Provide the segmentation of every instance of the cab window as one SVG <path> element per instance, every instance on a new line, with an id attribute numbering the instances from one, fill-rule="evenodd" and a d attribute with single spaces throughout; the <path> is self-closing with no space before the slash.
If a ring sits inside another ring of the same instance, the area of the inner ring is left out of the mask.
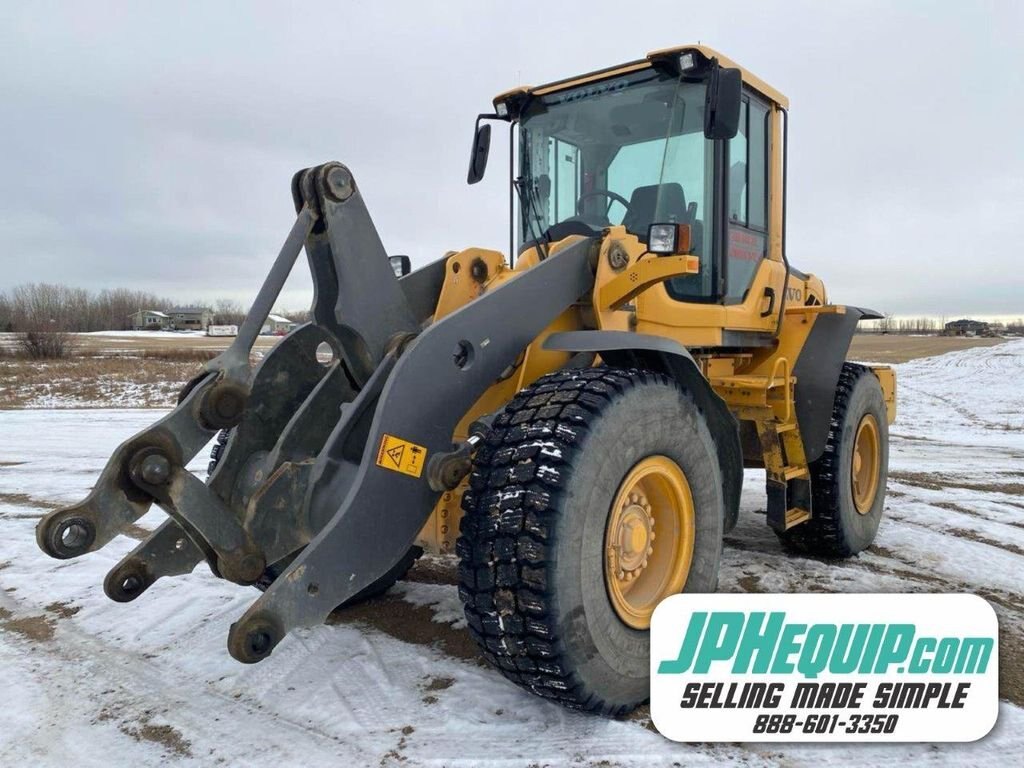
<path id="1" fill-rule="evenodd" d="M 553 187 L 553 193 L 547 193 L 548 207 L 548 220 L 554 222 L 562 221 L 576 214 L 576 202 L 581 193 L 582 172 L 579 146 L 552 136 L 548 141 L 548 167 L 552 172 L 551 183 Z"/>
<path id="2" fill-rule="evenodd" d="M 720 209 L 713 210 L 715 143 L 703 136 L 706 87 L 703 83 L 686 81 L 652 68 L 546 95 L 532 101 L 519 120 L 519 151 L 520 173 L 515 182 L 519 205 L 519 232 L 521 249 L 547 238 L 559 239 L 567 235 L 596 233 L 611 225 L 620 225 L 643 241 L 652 223 L 689 223 L 693 253 L 701 258 L 701 274 L 669 282 L 669 291 L 678 298 L 716 300 L 716 268 L 712 256 L 712 222 Z"/>
<path id="3" fill-rule="evenodd" d="M 759 266 L 767 251 L 768 151 L 768 127 L 769 111 L 766 105 L 752 96 L 745 96 L 741 108 L 739 132 L 728 144 L 728 234 L 726 260 L 726 302 L 733 303 L 743 301 Z"/>

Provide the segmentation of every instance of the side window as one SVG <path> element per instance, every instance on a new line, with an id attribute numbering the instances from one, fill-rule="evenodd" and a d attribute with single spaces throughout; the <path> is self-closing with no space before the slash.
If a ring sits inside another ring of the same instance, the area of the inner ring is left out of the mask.
<path id="1" fill-rule="evenodd" d="M 729 144 L 728 198 L 729 214 L 726 273 L 726 301 L 735 302 L 744 299 L 759 265 L 766 252 L 767 242 L 768 116 L 768 108 L 753 98 L 744 98 L 741 108 L 739 131 Z"/>
<path id="2" fill-rule="evenodd" d="M 637 188 L 663 186 L 662 194 L 656 199 L 654 208 L 646 211 L 635 211 L 632 223 L 640 225 L 633 234 L 645 235 L 648 225 L 656 220 L 694 223 L 704 218 L 707 180 L 705 170 L 710 164 L 709 154 L 710 145 L 699 131 L 624 146 L 617 152 L 607 171 L 608 189 L 631 201 Z M 621 205 L 611 207 L 612 212 L 620 211 Z"/>
<path id="3" fill-rule="evenodd" d="M 539 192 L 542 200 L 546 199 L 548 213 L 547 222 L 552 223 L 562 221 L 575 215 L 575 206 L 581 191 L 581 161 L 579 148 L 572 144 L 557 138 L 548 138 L 548 168 L 551 175 L 544 186 Z"/>
<path id="4" fill-rule="evenodd" d="M 729 143 L 729 222 L 746 225 L 747 221 L 747 180 L 748 158 L 748 132 L 749 102 L 744 100 L 741 105 L 738 133 Z"/>
<path id="5" fill-rule="evenodd" d="M 694 131 L 620 147 L 607 170 L 608 189 L 621 195 L 631 203 L 630 210 L 622 216 L 621 223 L 632 233 L 644 236 L 650 224 L 657 222 L 676 222 L 690 224 L 692 253 L 702 260 L 699 275 L 674 278 L 667 282 L 668 293 L 677 300 L 706 299 L 713 297 L 715 292 L 715 276 L 711 260 L 711 230 L 709 210 L 713 199 L 714 142 L 705 139 L 701 130 Z M 611 212 L 616 213 L 621 207 L 612 205 Z"/>
<path id="6" fill-rule="evenodd" d="M 768 124 L 768 111 L 766 107 L 756 102 L 751 102 L 749 114 L 749 165 L 747 185 L 748 191 L 748 224 L 753 228 L 767 230 L 767 202 Z"/>

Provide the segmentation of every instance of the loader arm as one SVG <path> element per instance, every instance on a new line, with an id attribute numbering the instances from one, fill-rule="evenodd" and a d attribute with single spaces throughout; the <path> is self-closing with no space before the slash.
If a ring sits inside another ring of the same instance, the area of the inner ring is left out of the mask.
<path id="1" fill-rule="evenodd" d="M 269 564 L 290 562 L 281 574 L 230 630 L 229 651 L 242 662 L 264 659 L 292 628 L 318 624 L 336 607 L 387 572 L 407 551 L 437 500 L 437 462 L 453 452 L 452 435 L 459 420 L 549 323 L 593 289 L 593 240 L 581 240 L 423 329 L 424 293 L 440 279 L 438 264 L 401 280 L 395 277 L 351 173 L 341 164 L 331 163 L 297 173 L 292 186 L 298 217 L 235 342 L 184 388 L 178 407 L 152 427 L 127 440 L 113 454 L 93 491 L 79 504 L 49 513 L 37 526 L 37 539 L 44 552 L 59 558 L 79 557 L 108 543 L 156 503 L 171 517 L 107 574 L 105 589 L 110 598 L 124 602 L 136 599 L 159 578 L 186 573 L 205 558 L 215 574 L 244 585 L 256 582 Z M 254 370 L 250 350 L 304 244 L 314 284 L 313 321 L 286 336 Z M 233 430 L 224 455 L 205 485 L 184 468 L 221 428 Z M 333 355 L 325 365 L 317 351 L 326 343 Z"/>

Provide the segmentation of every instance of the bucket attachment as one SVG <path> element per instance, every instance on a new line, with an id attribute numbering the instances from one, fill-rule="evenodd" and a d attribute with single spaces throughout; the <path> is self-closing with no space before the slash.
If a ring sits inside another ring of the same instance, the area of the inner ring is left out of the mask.
<path id="1" fill-rule="evenodd" d="M 350 170 L 340 163 L 330 163 L 297 173 L 291 184 L 298 217 L 233 343 L 182 390 L 176 409 L 117 448 L 90 494 L 81 503 L 49 513 L 37 526 L 37 541 L 45 553 L 57 558 L 74 558 L 103 547 L 156 504 L 170 517 L 108 574 L 103 588 L 111 599 L 132 602 L 162 577 L 185 574 L 204 559 L 215 575 L 242 585 L 255 584 L 271 568 L 278 576 L 229 631 L 228 651 L 241 662 L 263 660 L 292 628 L 320 624 L 330 612 L 390 570 L 412 545 L 446 483 L 447 470 L 467 447 L 452 448 L 452 434 L 459 420 L 546 326 L 593 288 L 592 240 L 579 241 L 436 322 L 430 322 L 447 266 L 444 259 L 398 279 L 395 275 Z M 313 320 L 284 337 L 254 369 L 250 351 L 304 245 L 314 283 Z M 220 430 L 231 430 L 223 454 L 205 484 L 184 468 Z"/>

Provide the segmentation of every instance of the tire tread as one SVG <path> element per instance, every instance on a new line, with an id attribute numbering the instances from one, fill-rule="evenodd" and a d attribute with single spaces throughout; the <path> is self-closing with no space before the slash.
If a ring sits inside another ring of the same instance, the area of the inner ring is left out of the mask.
<path id="1" fill-rule="evenodd" d="M 837 387 L 824 454 L 810 465 L 812 485 L 812 519 L 787 531 L 779 537 L 785 546 L 797 552 L 832 558 L 849 557 L 854 551 L 845 535 L 840 515 L 841 494 L 840 485 L 841 460 L 840 447 L 849 403 L 855 387 L 862 377 L 874 375 L 868 366 L 847 362 L 842 367 Z"/>
<path id="2" fill-rule="evenodd" d="M 560 371 L 543 377 L 514 397 L 496 418 L 475 458 L 468 489 L 463 498 L 463 515 L 456 552 L 460 558 L 459 589 L 470 631 L 486 659 L 511 681 L 536 694 L 575 709 L 617 716 L 627 713 L 637 704 L 611 705 L 594 694 L 571 666 L 560 633 L 548 571 L 558 532 L 555 522 L 584 437 L 603 411 L 628 390 L 649 384 L 676 385 L 664 374 L 635 369 L 591 368 Z"/>

